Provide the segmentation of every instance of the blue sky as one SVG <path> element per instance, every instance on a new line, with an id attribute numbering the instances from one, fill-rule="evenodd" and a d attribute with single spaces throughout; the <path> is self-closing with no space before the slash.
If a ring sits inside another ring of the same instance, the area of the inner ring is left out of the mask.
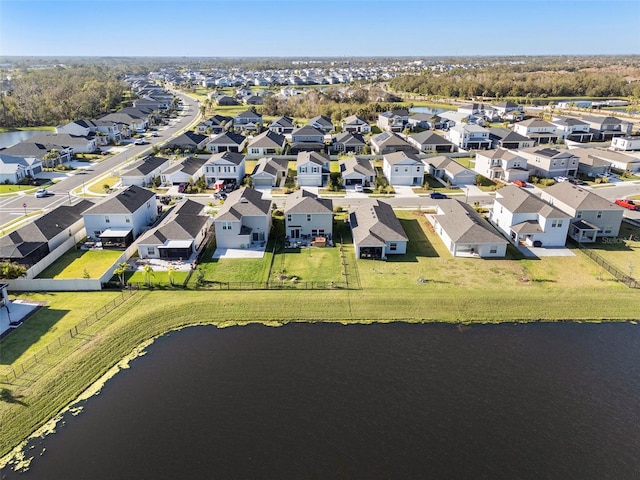
<path id="1" fill-rule="evenodd" d="M 524 55 L 589 54 L 640 54 L 640 0 L 635 0 L 474 0 L 406 0 L 274 0 L 249 1 L 241 0 L 74 0 L 0 0 L 0 55 L 71 56 L 334 56 Z"/>

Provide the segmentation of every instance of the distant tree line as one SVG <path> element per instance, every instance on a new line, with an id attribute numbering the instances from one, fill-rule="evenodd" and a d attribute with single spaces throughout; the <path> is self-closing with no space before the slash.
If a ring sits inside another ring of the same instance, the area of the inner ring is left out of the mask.
<path id="1" fill-rule="evenodd" d="M 513 65 L 499 65 L 470 71 L 462 69 L 457 69 L 444 73 L 425 72 L 420 74 L 397 77 L 389 81 L 389 86 L 393 91 L 412 93 L 427 96 L 434 96 L 454 98 L 466 98 L 479 96 L 499 98 L 504 97 L 521 97 L 525 98 L 542 97 L 606 97 L 617 96 L 626 97 L 631 96 L 640 97 L 640 81 L 632 81 L 613 69 L 583 69 L 569 72 L 566 68 L 557 70 L 547 69 L 535 71 L 527 71 L 533 66 Z M 633 68 L 636 79 L 640 77 L 640 70 Z"/>
<path id="2" fill-rule="evenodd" d="M 95 118 L 112 110 L 120 104 L 129 88 L 127 84 L 121 80 L 124 76 L 120 72 L 101 66 L 85 66 L 63 67 L 58 66 L 53 68 L 20 70 L 12 72 L 11 84 L 13 92 L 0 97 L 0 124 L 4 127 L 10 128 L 30 126 L 56 125 L 84 118 Z"/>
<path id="3" fill-rule="evenodd" d="M 361 87 L 332 87 L 324 90 L 314 89 L 307 90 L 305 94 L 284 98 L 273 95 L 269 95 L 264 99 L 264 103 L 260 109 L 263 115 L 272 116 L 286 116 L 302 118 L 311 118 L 318 115 L 323 115 L 332 119 L 333 123 L 337 123 L 342 119 L 351 115 L 356 115 L 368 121 L 375 121 L 378 113 L 400 107 L 399 103 L 402 99 L 385 91 L 378 87 L 373 86 L 369 88 Z"/>

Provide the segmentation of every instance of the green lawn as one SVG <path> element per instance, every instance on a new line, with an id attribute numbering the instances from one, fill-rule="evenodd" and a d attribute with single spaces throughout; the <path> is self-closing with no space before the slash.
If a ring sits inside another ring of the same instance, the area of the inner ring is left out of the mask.
<path id="1" fill-rule="evenodd" d="M 171 274 L 171 279 L 168 271 L 155 271 L 150 273 L 147 280 L 147 274 L 142 271 L 130 271 L 125 274 L 125 277 L 127 284 L 131 284 L 143 286 L 146 286 L 148 281 L 152 288 L 165 287 L 171 287 L 171 280 L 173 280 L 173 286 L 182 286 L 186 279 L 188 272 L 182 271 L 176 271 Z M 117 278 L 113 280 L 117 281 Z"/>
<path id="2" fill-rule="evenodd" d="M 473 169 L 475 165 L 475 156 L 471 156 L 473 157 L 468 157 L 454 158 L 454 160 L 458 163 L 459 163 L 465 167 L 471 169 Z"/>
<path id="3" fill-rule="evenodd" d="M 83 278 L 88 274 L 89 278 L 98 278 L 122 255 L 122 251 L 116 250 L 89 250 L 71 249 L 62 256 L 39 275 L 39 278 L 56 278 L 60 279 Z"/>
<path id="4" fill-rule="evenodd" d="M 640 228 L 631 225 L 623 222 L 618 237 L 612 238 L 603 238 L 592 244 L 584 244 L 585 247 L 594 251 L 601 256 L 608 262 L 620 270 L 625 274 L 640 279 Z"/>
<path id="5" fill-rule="evenodd" d="M 281 274 L 290 282 L 292 278 L 300 282 L 340 282 L 344 281 L 340 259 L 340 250 L 336 247 L 318 248 L 313 247 L 309 248 L 285 249 L 275 255 L 270 281 L 278 281 Z"/>
<path id="6" fill-rule="evenodd" d="M 30 185 L 17 185 L 9 184 L 11 185 L 4 184 L 0 184 L 0 194 L 24 192 L 34 191 L 41 187 Z"/>

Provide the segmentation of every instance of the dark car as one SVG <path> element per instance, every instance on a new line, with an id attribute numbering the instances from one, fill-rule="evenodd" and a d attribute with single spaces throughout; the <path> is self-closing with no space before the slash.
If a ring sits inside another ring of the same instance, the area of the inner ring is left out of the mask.
<path id="1" fill-rule="evenodd" d="M 434 192 L 430 194 L 430 198 L 435 199 L 447 199 L 448 197 L 444 194 L 438 192 Z"/>
<path id="2" fill-rule="evenodd" d="M 187 185 L 187 183 L 180 183 L 178 187 L 178 193 L 184 193 L 186 189 Z"/>

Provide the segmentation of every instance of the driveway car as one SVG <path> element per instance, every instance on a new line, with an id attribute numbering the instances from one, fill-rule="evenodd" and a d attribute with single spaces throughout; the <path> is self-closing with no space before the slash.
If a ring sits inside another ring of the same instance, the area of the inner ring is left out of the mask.
<path id="1" fill-rule="evenodd" d="M 356 184 L 354 188 L 354 191 L 357 192 L 363 192 L 363 186 L 360 184 Z"/>
<path id="2" fill-rule="evenodd" d="M 519 180 L 514 180 L 513 183 L 518 186 L 524 188 L 526 188 L 526 182 Z"/>
<path id="3" fill-rule="evenodd" d="M 640 210 L 640 204 L 636 204 L 633 200 L 627 199 L 615 199 L 615 204 L 627 209 L 637 211 L 635 210 Z"/>

